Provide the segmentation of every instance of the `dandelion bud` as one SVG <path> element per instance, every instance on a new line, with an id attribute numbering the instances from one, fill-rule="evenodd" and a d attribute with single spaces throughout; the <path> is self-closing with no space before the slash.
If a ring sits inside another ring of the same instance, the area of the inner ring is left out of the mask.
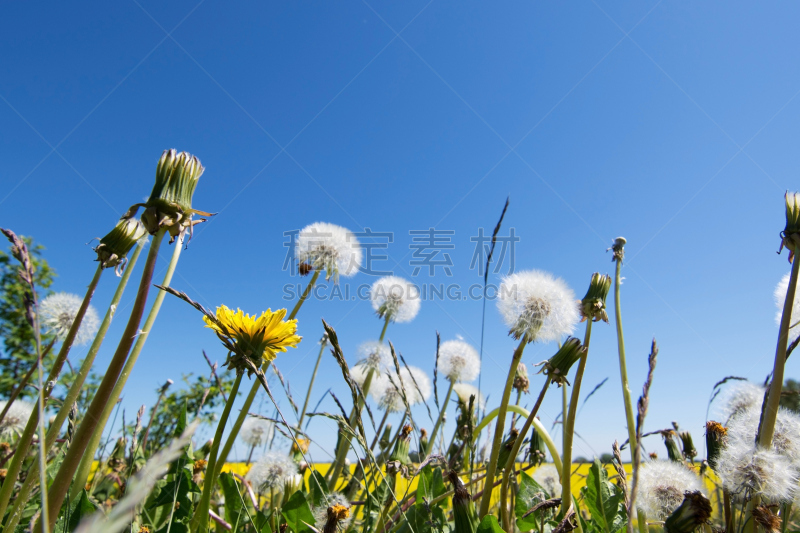
<path id="1" fill-rule="evenodd" d="M 295 442 L 292 443 L 291 450 L 291 454 L 294 460 L 298 462 L 303 459 L 303 455 L 307 453 L 309 448 L 309 440 L 302 438 L 297 438 Z"/>
<path id="2" fill-rule="evenodd" d="M 513 383 L 513 388 L 517 390 L 519 394 L 520 393 L 529 393 L 529 386 L 530 382 L 528 376 L 526 365 L 523 363 L 519 363 L 517 368 L 515 372 L 515 377 Z"/>
<path id="3" fill-rule="evenodd" d="M 288 499 L 290 497 L 297 491 L 302 490 L 303 486 L 303 475 L 298 473 L 296 474 L 288 475 L 284 480 L 284 497 Z"/>
<path id="4" fill-rule="evenodd" d="M 686 491 L 684 495 L 684 499 L 680 506 L 667 518 L 664 525 L 664 529 L 666 533 L 692 533 L 695 529 L 708 521 L 711 515 L 712 509 L 710 502 L 700 491 Z"/>
<path id="5" fill-rule="evenodd" d="M 613 250 L 613 254 L 612 261 L 622 261 L 624 257 L 624 247 L 627 241 L 624 237 L 617 237 L 609 250 Z"/>
<path id="6" fill-rule="evenodd" d="M 545 460 L 545 444 L 543 439 L 535 427 L 531 427 L 531 431 L 529 453 L 530 462 L 539 465 Z"/>
<path id="7" fill-rule="evenodd" d="M 665 431 L 661 433 L 664 440 L 664 443 L 667 449 L 668 456 L 670 460 L 679 463 L 684 463 L 684 457 L 677 443 L 674 438 L 674 431 Z"/>
<path id="8" fill-rule="evenodd" d="M 103 268 L 110 268 L 114 267 L 118 277 L 124 269 L 127 260 L 126 256 L 134 245 L 147 233 L 141 222 L 135 218 L 127 218 L 123 217 L 109 233 L 101 239 L 99 244 L 94 249 Z"/>
<path id="9" fill-rule="evenodd" d="M 454 490 L 452 501 L 454 525 L 454 531 L 461 533 L 476 533 L 479 522 L 475 507 L 469 492 L 455 470 L 451 470 L 448 475 L 449 480 L 453 486 Z"/>
<path id="10" fill-rule="evenodd" d="M 782 240 L 781 249 L 785 246 L 790 252 L 789 261 L 792 261 L 795 250 L 795 244 L 792 237 L 800 233 L 800 193 L 792 193 L 788 192 L 785 194 L 786 212 L 786 225 L 784 230 L 781 234 Z"/>
<path id="11" fill-rule="evenodd" d="M 725 445 L 727 436 L 727 429 L 719 423 L 714 421 L 708 421 L 706 424 L 707 461 L 710 467 L 716 471 L 718 458 L 722 449 Z"/>
<path id="12" fill-rule="evenodd" d="M 582 321 L 586 319 L 597 321 L 602 320 L 608 323 L 609 321 L 606 309 L 606 299 L 612 283 L 611 277 L 607 275 L 602 275 L 595 272 L 592 276 L 589 288 L 581 303 L 581 311 Z"/>
<path id="13" fill-rule="evenodd" d="M 682 443 L 683 454 L 685 458 L 693 462 L 698 453 L 694 446 L 691 434 L 687 431 L 683 431 L 678 433 L 680 439 Z"/>
<path id="14" fill-rule="evenodd" d="M 498 473 L 503 468 L 504 468 L 510 456 L 512 450 L 519 435 L 519 430 L 513 427 L 510 431 L 509 435 L 503 443 L 499 453 L 497 467 L 498 465 Z"/>
<path id="15" fill-rule="evenodd" d="M 348 519 L 350 515 L 350 511 L 349 508 L 343 505 L 333 505 L 327 509 L 327 520 L 323 529 L 323 533 L 337 533 L 339 527 L 339 523 Z"/>
<path id="16" fill-rule="evenodd" d="M 586 352 L 586 349 L 577 338 L 569 337 L 555 355 L 549 359 L 537 364 L 536 366 L 542 366 L 540 372 L 550 377 L 551 380 L 560 386 L 566 382 L 568 385 L 567 375 L 573 364 L 579 360 Z"/>
<path id="17" fill-rule="evenodd" d="M 753 518 L 758 526 L 767 533 L 776 533 L 780 531 L 782 522 L 781 518 L 772 513 L 771 509 L 765 505 L 760 505 L 752 511 Z"/>
<path id="18" fill-rule="evenodd" d="M 178 153 L 172 148 L 163 152 L 157 168 L 155 185 L 148 200 L 144 205 L 145 211 L 142 216 L 142 222 L 149 233 L 154 235 L 160 228 L 167 228 L 173 240 L 177 236 L 181 235 L 199 221 L 192 221 L 192 217 L 195 213 L 210 216 L 211 214 L 192 209 L 192 198 L 199 179 L 204 170 L 198 158 L 186 152 Z M 135 213 L 139 206 L 133 206 L 129 212 Z"/>
<path id="19" fill-rule="evenodd" d="M 411 463 L 409 455 L 411 439 L 412 426 L 406 425 L 401 430 L 397 440 L 392 454 L 389 461 L 396 461 L 403 465 L 407 465 Z"/>
<path id="20" fill-rule="evenodd" d="M 420 429 L 419 448 L 419 456 L 423 458 L 427 449 L 429 441 L 428 439 L 427 432 L 424 428 Z"/>

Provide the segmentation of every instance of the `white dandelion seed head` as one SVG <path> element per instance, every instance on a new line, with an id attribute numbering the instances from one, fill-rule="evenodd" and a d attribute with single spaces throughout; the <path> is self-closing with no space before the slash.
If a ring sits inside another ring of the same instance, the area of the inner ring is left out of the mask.
<path id="1" fill-rule="evenodd" d="M 380 409 L 392 412 L 405 411 L 405 406 L 400 388 L 401 386 L 405 392 L 406 398 L 410 406 L 425 402 L 430 397 L 432 384 L 427 375 L 419 368 L 411 366 L 401 368 L 400 375 L 392 371 L 387 372 L 374 379 L 369 393 L 377 403 Z"/>
<path id="2" fill-rule="evenodd" d="M 339 492 L 333 492 L 328 494 L 324 494 L 320 504 L 312 507 L 312 511 L 317 529 L 322 530 L 327 521 L 327 508 L 338 505 L 350 508 L 350 501 L 344 495 Z M 353 513 L 351 512 L 347 518 L 339 521 L 339 526 L 341 526 L 341 530 L 346 530 L 352 519 Z"/>
<path id="3" fill-rule="evenodd" d="M 383 318 L 388 313 L 391 320 L 398 323 L 409 322 L 415 318 L 420 308 L 420 292 L 418 287 L 405 279 L 395 276 L 385 276 L 374 282 L 370 289 L 370 297 L 373 309 Z"/>
<path id="4" fill-rule="evenodd" d="M 756 446 L 754 442 L 746 442 L 742 439 L 733 439 L 721 450 L 717 463 L 716 472 L 730 493 L 740 498 L 749 499 L 757 494 L 769 502 L 792 501 L 798 482 L 797 470 L 793 467 L 789 458 L 780 454 L 774 450 L 769 450 Z"/>
<path id="5" fill-rule="evenodd" d="M 560 475 L 557 468 L 551 462 L 537 467 L 532 477 L 547 493 L 550 498 L 560 498 L 562 491 L 560 480 Z"/>
<path id="6" fill-rule="evenodd" d="M 41 302 L 39 311 L 40 323 L 47 333 L 54 335 L 61 341 L 65 339 L 80 309 L 83 299 L 76 295 L 62 292 L 49 295 Z M 93 340 L 99 328 L 99 320 L 97 312 L 91 304 L 87 309 L 73 343 L 74 346 L 82 345 Z"/>
<path id="7" fill-rule="evenodd" d="M 0 423 L 0 436 L 7 437 L 12 435 L 21 433 L 24 429 L 34 409 L 34 405 L 25 401 L 17 399 L 12 404 L 5 416 Z M 0 401 L 0 412 L 6 407 L 7 401 Z"/>
<path id="8" fill-rule="evenodd" d="M 746 411 L 752 408 L 761 409 L 766 389 L 762 386 L 753 383 L 749 381 L 736 381 L 729 384 L 720 395 L 717 405 L 718 419 L 723 421 L 723 425 L 727 425 L 731 418 L 742 412 Z"/>
<path id="9" fill-rule="evenodd" d="M 660 521 L 666 519 L 682 503 L 685 491 L 698 491 L 705 492 L 701 479 L 685 465 L 663 459 L 642 464 L 639 476 L 637 507 L 645 512 L 649 520 Z"/>
<path id="10" fill-rule="evenodd" d="M 456 383 L 453 388 L 454 391 L 458 398 L 458 401 L 468 407 L 471 396 L 475 396 L 474 404 L 479 410 L 483 410 L 485 408 L 486 402 L 485 398 L 478 388 L 468 383 Z"/>
<path id="11" fill-rule="evenodd" d="M 358 364 L 382 372 L 387 369 L 393 367 L 393 362 L 390 349 L 387 345 L 379 341 L 368 341 L 361 344 L 358 349 L 358 353 L 361 358 Z"/>
<path id="12" fill-rule="evenodd" d="M 772 442 L 772 449 L 792 462 L 795 467 L 800 467 L 800 417 L 792 411 L 781 407 L 778 412 L 775 425 Z M 729 446 L 739 446 L 750 447 L 756 440 L 761 417 L 761 404 L 758 403 L 740 411 L 729 420 L 727 428 L 727 441 Z"/>
<path id="13" fill-rule="evenodd" d="M 790 273 L 787 273 L 780 281 L 775 288 L 774 295 L 775 301 L 777 308 L 775 320 L 776 324 L 780 325 L 781 320 L 790 278 Z M 797 323 L 800 318 L 800 290 L 797 290 L 792 308 L 792 317 L 789 330 L 788 341 L 790 343 L 794 342 L 800 335 L 800 324 Z"/>
<path id="14" fill-rule="evenodd" d="M 304 228 L 298 234 L 295 247 L 295 258 L 302 263 L 308 263 L 318 270 L 325 270 L 327 279 L 333 277 L 335 281 L 339 275 L 349 277 L 357 273 L 362 264 L 362 251 L 359 241 L 353 233 L 343 227 L 328 223 L 316 222 Z"/>
<path id="15" fill-rule="evenodd" d="M 241 427 L 239 434 L 240 438 L 249 446 L 254 447 L 259 446 L 270 440 L 274 432 L 274 426 L 272 422 L 251 416 L 246 418 Z"/>
<path id="16" fill-rule="evenodd" d="M 282 490 L 286 480 L 298 473 L 298 465 L 287 455 L 276 452 L 267 452 L 259 461 L 252 465 L 245 478 L 258 490 L 270 489 L 277 490 Z"/>
<path id="17" fill-rule="evenodd" d="M 470 382 L 475 380 L 478 376 L 480 372 L 480 358 L 478 352 L 469 344 L 461 340 L 452 340 L 442 343 L 439 348 L 438 367 L 438 371 L 449 380 L 453 382 Z"/>
<path id="18" fill-rule="evenodd" d="M 360 364 L 356 364 L 349 369 L 351 379 L 360 387 L 363 388 L 368 374 L 370 369 L 364 365 Z M 370 390 L 372 390 L 376 385 L 376 378 L 380 375 L 374 372 Z"/>
<path id="19" fill-rule="evenodd" d="M 564 336 L 572 333 L 580 318 L 578 303 L 574 293 L 563 280 L 543 271 L 531 270 L 513 274 L 504 278 L 498 293 L 498 308 L 512 335 L 516 338 L 526 336 L 529 342 L 536 340 L 546 342 L 560 339 Z"/>

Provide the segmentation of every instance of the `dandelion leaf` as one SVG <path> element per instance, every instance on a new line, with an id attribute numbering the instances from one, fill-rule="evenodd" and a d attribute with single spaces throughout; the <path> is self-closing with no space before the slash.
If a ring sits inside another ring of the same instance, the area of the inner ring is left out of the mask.
<path id="1" fill-rule="evenodd" d="M 532 477 L 525 472 L 521 473 L 520 485 L 518 495 L 515 501 L 515 513 L 517 526 L 522 531 L 528 531 L 532 529 L 537 529 L 541 522 L 543 513 L 548 512 L 544 510 L 539 510 L 530 514 L 525 516 L 533 506 L 546 500 L 550 497 L 544 488 L 539 485 Z"/>
<path id="2" fill-rule="evenodd" d="M 430 501 L 443 494 L 447 491 L 443 479 L 441 468 L 438 467 L 434 469 L 431 465 L 426 465 L 419 474 L 418 479 L 418 484 L 416 494 L 416 502 Z"/>
<path id="3" fill-rule="evenodd" d="M 281 508 L 281 513 L 289 528 L 294 533 L 311 533 L 312 531 L 308 524 L 316 524 L 308 502 L 302 491 L 296 491 Z"/>
<path id="4" fill-rule="evenodd" d="M 95 512 L 97 509 L 91 502 L 85 489 L 81 491 L 80 496 L 68 505 L 65 503 L 64 507 L 62 510 L 62 515 L 57 522 L 54 529 L 54 533 L 68 533 L 76 530 L 81 521 L 89 515 Z"/>
<path id="5" fill-rule="evenodd" d="M 308 479 L 309 493 L 311 497 L 312 505 L 317 506 L 322 505 L 325 500 L 325 496 L 328 494 L 328 488 L 327 483 L 323 475 L 316 470 L 313 469 Z"/>
<path id="6" fill-rule="evenodd" d="M 620 489 L 608 480 L 608 474 L 597 458 L 590 468 L 587 478 L 586 486 L 583 490 L 583 495 L 586 505 L 590 512 L 592 529 L 606 533 L 615 533 L 626 526 L 626 513 L 624 505 L 624 497 Z"/>
<path id="7" fill-rule="evenodd" d="M 221 474 L 218 481 L 223 493 L 225 501 L 224 508 L 224 513 L 225 521 L 231 524 L 241 523 L 245 514 L 245 508 L 241 492 L 241 488 L 234 478 L 232 474 L 226 472 Z"/>
<path id="8" fill-rule="evenodd" d="M 480 523 L 477 529 L 477 533 L 506 533 L 499 524 L 497 518 L 492 515 L 486 515 Z"/>

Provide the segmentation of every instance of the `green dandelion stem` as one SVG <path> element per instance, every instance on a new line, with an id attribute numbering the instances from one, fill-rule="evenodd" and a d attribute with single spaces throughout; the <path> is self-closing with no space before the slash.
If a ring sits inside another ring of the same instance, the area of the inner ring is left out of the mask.
<path id="1" fill-rule="evenodd" d="M 620 371 L 622 390 L 628 430 L 631 458 L 635 452 L 636 444 L 636 431 L 627 371 L 624 339 L 621 315 L 620 290 L 621 280 L 620 276 L 622 260 L 616 260 L 615 289 L 614 295 L 615 299 L 615 316 L 618 345 Z"/>
<path id="2" fill-rule="evenodd" d="M 302 425 L 308 406 L 312 390 L 322 357 L 327 344 L 327 338 L 321 344 L 320 349 L 306 394 L 303 406 L 297 425 L 298 432 L 302 430 Z"/>
<path id="3" fill-rule="evenodd" d="M 430 454 L 434 446 L 436 437 L 444 419 L 445 413 L 454 388 L 454 381 L 450 381 L 449 387 L 437 419 L 431 433 L 427 447 L 425 451 L 426 456 Z"/>

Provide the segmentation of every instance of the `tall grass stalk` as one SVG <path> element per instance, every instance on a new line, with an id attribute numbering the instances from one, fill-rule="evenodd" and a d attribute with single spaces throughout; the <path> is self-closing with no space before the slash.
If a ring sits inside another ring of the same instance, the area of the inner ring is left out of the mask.
<path id="1" fill-rule="evenodd" d="M 562 494 L 567 495 L 562 501 L 560 512 L 565 516 L 572 503 L 570 496 L 572 494 L 571 489 L 572 450 L 574 435 L 575 420 L 579 401 L 581 385 L 587 361 L 593 321 L 590 316 L 587 320 L 585 336 L 583 344 L 586 350 L 581 356 L 574 380 L 567 417 L 562 416 L 562 421 L 565 425 L 564 430 L 564 442 L 562 454 L 562 473 L 561 478 L 562 490 Z M 578 524 L 580 530 L 580 522 Z"/>
<path id="2" fill-rule="evenodd" d="M 102 437 L 103 430 L 107 423 L 114 406 L 121 396 L 122 392 L 154 325 L 166 294 L 165 291 L 158 291 L 143 326 L 139 331 L 134 345 L 125 363 L 101 413 L 100 418 L 81 460 L 70 495 L 72 499 L 77 498 L 86 482 L 90 473 L 95 453 Z M 169 286 L 173 276 L 183 248 L 180 237 L 174 244 L 173 252 L 162 282 L 162 286 Z"/>
<path id="3" fill-rule="evenodd" d="M 81 459 L 92 436 L 108 399 L 121 371 L 139 329 L 156 264 L 159 249 L 167 230 L 162 228 L 157 231 L 153 238 L 143 271 L 141 280 L 131 314 L 118 346 L 83 420 L 76 431 L 70 446 L 58 471 L 49 489 L 50 499 L 48 503 L 49 519 L 52 526 L 63 503 Z"/>
<path id="4" fill-rule="evenodd" d="M 63 342 L 46 381 L 39 375 L 39 392 L 40 398 L 19 439 L 17 445 L 18 452 L 14 454 L 6 475 L 6 480 L 0 489 L 0 517 L 4 516 L 11 498 L 16 480 L 21 470 L 34 435 L 40 428 L 40 447 L 44 448 L 46 440 L 43 429 L 43 419 L 40 427 L 40 413 L 44 412 L 44 407 L 51 391 L 51 387 L 44 387 L 45 383 L 55 383 L 62 369 L 80 327 L 83 318 L 89 306 L 95 290 L 98 285 L 103 269 L 99 264 L 88 287 L 78 312 Z M 41 355 L 41 346 L 37 345 L 38 354 Z M 35 330 L 35 334 L 38 339 L 39 332 Z M 40 361 L 37 366 L 42 366 Z"/>
<path id="5" fill-rule="evenodd" d="M 308 387 L 305 398 L 302 410 L 300 414 L 297 426 L 298 431 L 302 431 L 302 423 L 305 417 L 314 383 L 317 375 L 322 356 L 327 345 L 327 335 L 324 335 L 320 343 L 321 344 L 320 349 Z"/>
<path id="6" fill-rule="evenodd" d="M 136 247 L 119 282 L 96 336 L 89 350 L 80 367 L 59 411 L 47 431 L 45 448 L 49 450 L 53 445 L 60 432 L 64 422 L 68 417 L 71 407 L 77 401 L 86 378 L 90 371 L 96 356 L 103 342 L 139 256 L 148 239 L 143 238 Z M 23 511 L 35 483 L 39 465 L 33 464 L 10 510 L 6 529 L 13 532 L 21 517 Z"/>
<path id="7" fill-rule="evenodd" d="M 523 335 L 518 346 L 514 352 L 509 370 L 498 413 L 496 427 L 493 439 L 489 462 L 487 466 L 485 486 L 489 489 L 484 491 L 481 500 L 479 515 L 480 520 L 488 514 L 490 507 L 492 490 L 491 489 L 497 468 L 497 462 L 503 439 L 506 413 L 517 368 L 521 360 L 528 337 Z"/>

